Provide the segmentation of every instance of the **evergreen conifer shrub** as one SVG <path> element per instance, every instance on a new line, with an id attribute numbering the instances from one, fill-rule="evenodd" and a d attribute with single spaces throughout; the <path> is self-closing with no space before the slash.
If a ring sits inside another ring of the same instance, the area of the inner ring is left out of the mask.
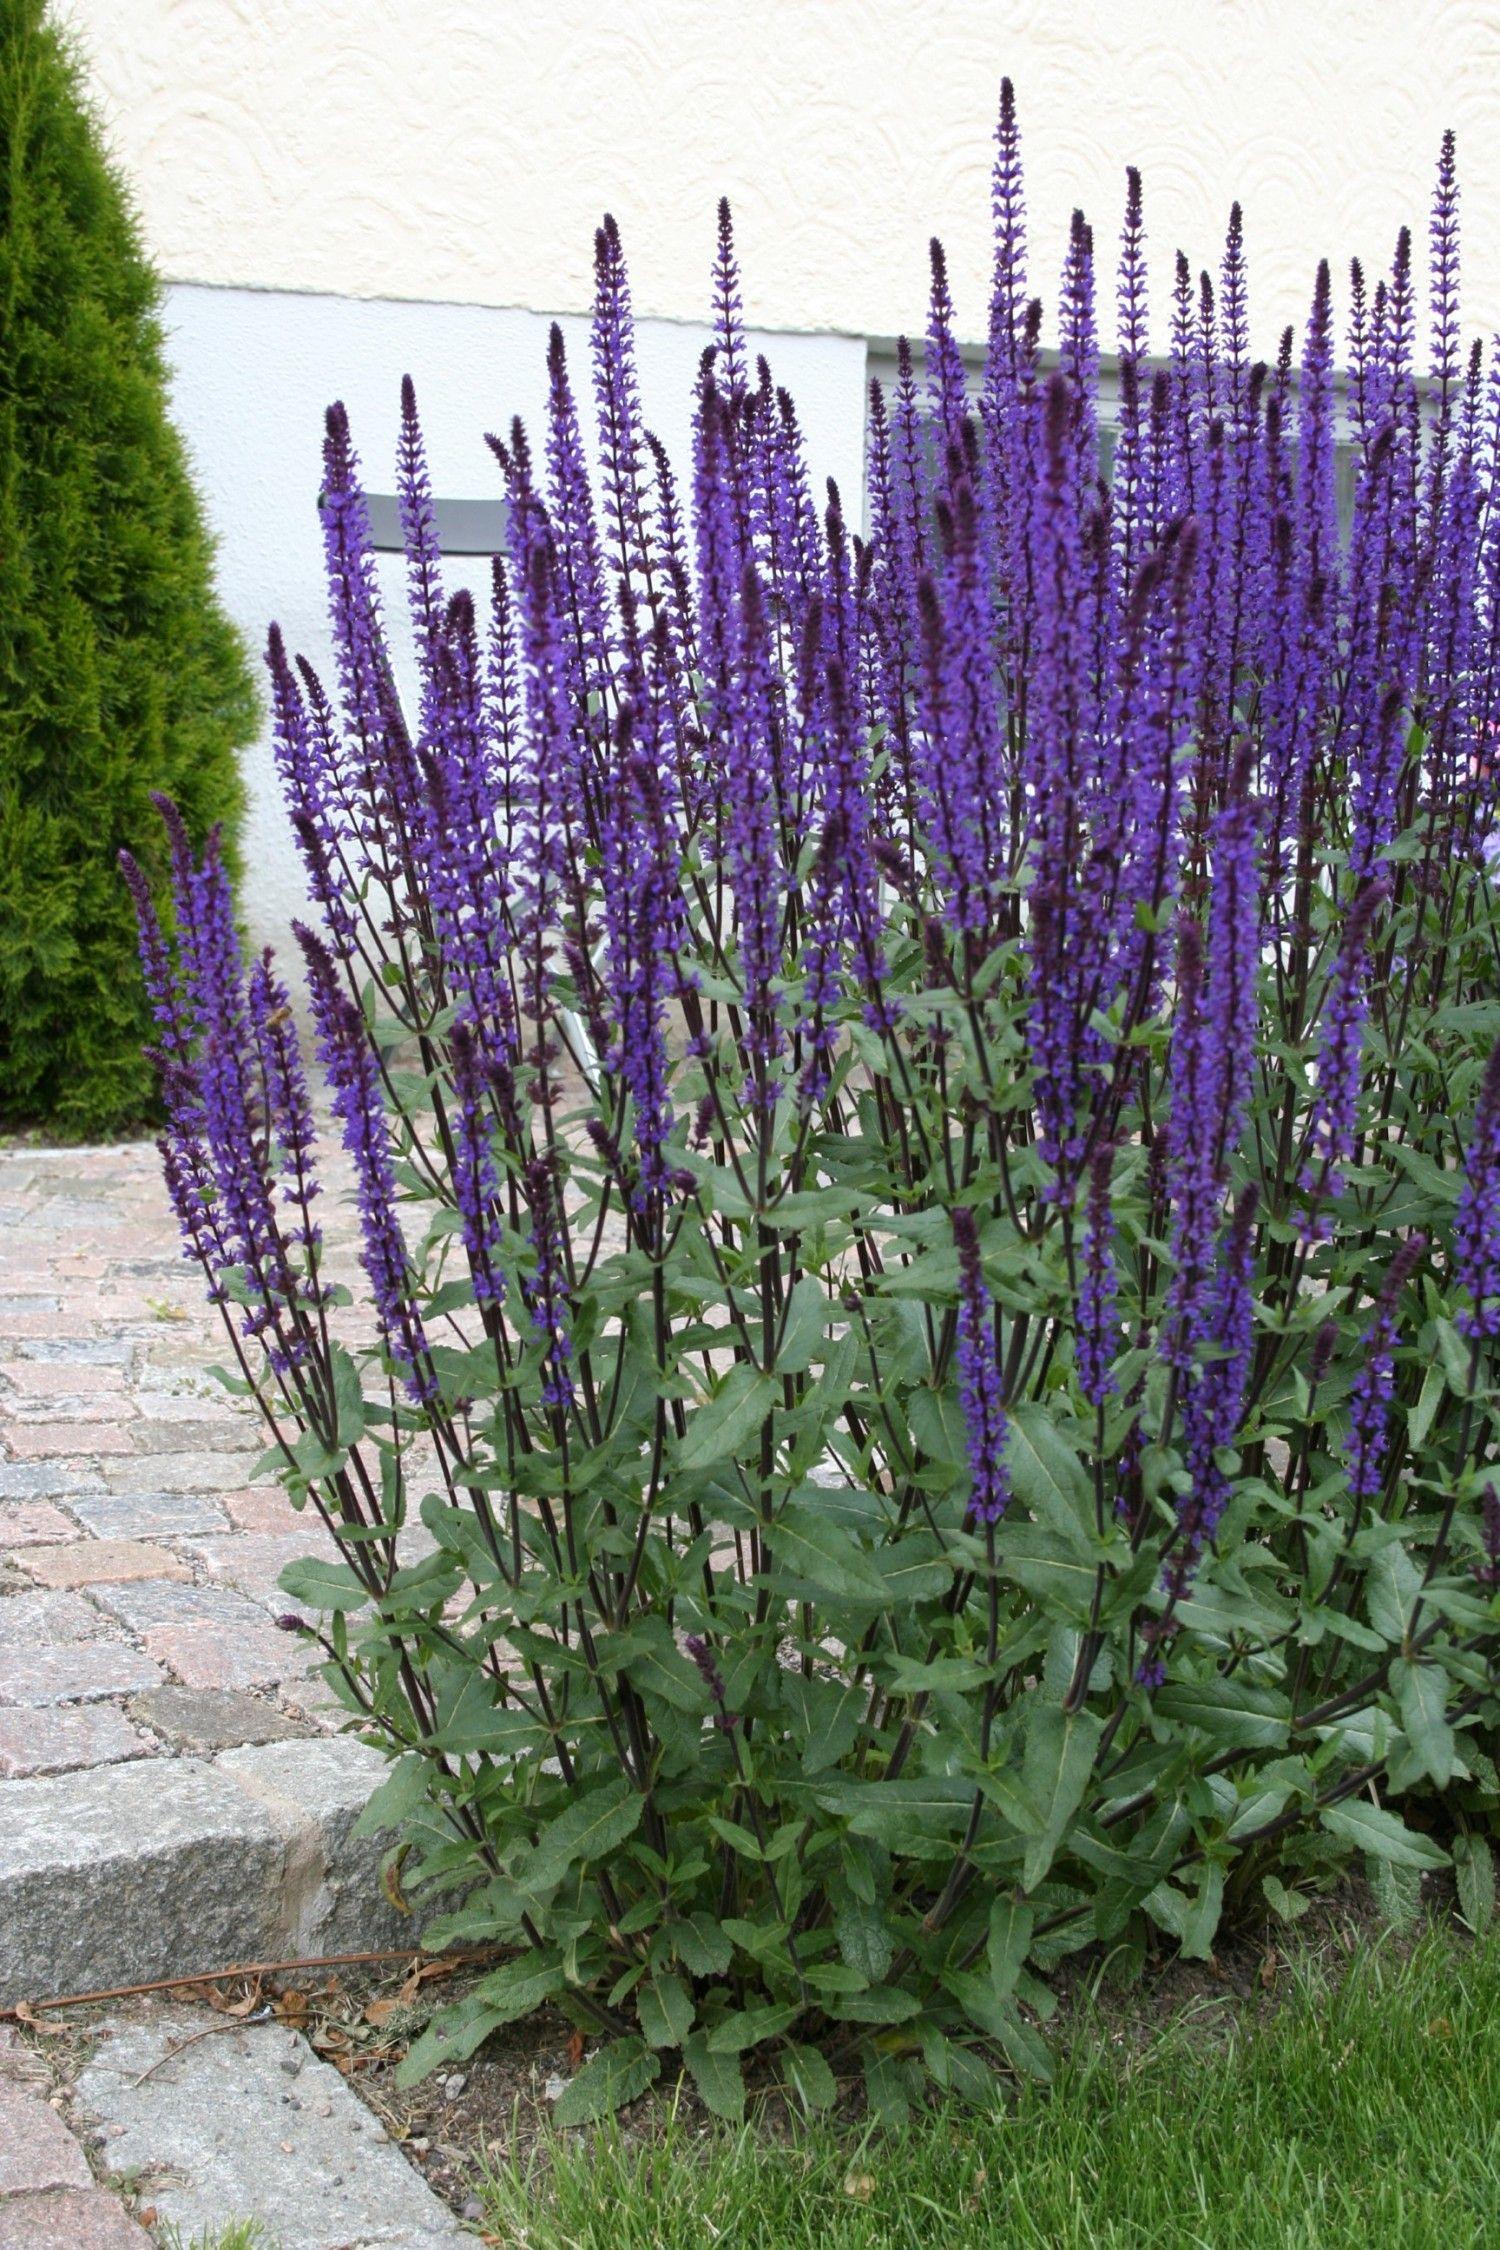
<path id="1" fill-rule="evenodd" d="M 170 790 L 195 836 L 217 821 L 232 835 L 242 801 L 235 752 L 251 735 L 255 701 L 246 659 L 211 585 L 211 548 L 169 408 L 157 292 L 125 194 L 107 164 L 81 90 L 79 65 L 38 0 L 9 0 L 0 15 L 0 1122 L 46 1121 L 73 1135 L 103 1133 L 142 1118 L 152 1103 L 151 1077 L 140 1051 L 147 1016 L 132 969 L 134 931 L 115 865 L 126 846 L 152 867 L 158 855 L 150 791 Z"/>

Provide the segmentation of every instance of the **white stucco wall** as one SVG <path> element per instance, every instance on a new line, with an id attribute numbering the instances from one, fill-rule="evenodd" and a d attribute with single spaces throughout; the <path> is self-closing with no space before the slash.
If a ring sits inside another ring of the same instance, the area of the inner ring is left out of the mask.
<path id="1" fill-rule="evenodd" d="M 539 313 L 440 303 L 402 303 L 177 284 L 168 291 L 165 314 L 176 418 L 185 435 L 218 547 L 218 580 L 226 604 L 258 653 L 270 619 L 326 673 L 329 649 L 317 504 L 324 407 L 336 395 L 347 403 L 370 490 L 392 491 L 401 375 L 413 373 L 437 492 L 449 500 L 498 497 L 501 480 L 482 438 L 521 412 L 541 445 L 547 319 Z M 755 336 L 797 398 L 815 474 L 835 476 L 856 508 L 861 485 L 863 345 L 845 337 Z M 268 739 L 250 752 L 244 911 L 257 941 L 285 946 L 287 922 L 303 907 L 301 872 L 279 804 Z M 637 338 L 643 411 L 683 471 L 688 461 L 692 385 L 705 329 L 646 320 Z M 399 557 L 381 565 L 398 652 L 406 647 Z M 577 317 L 564 320 L 571 366 L 581 391 L 587 382 L 587 324 Z M 450 585 L 469 584 L 483 607 L 488 575 L 482 558 L 460 558 L 450 570 Z"/>
<path id="2" fill-rule="evenodd" d="M 1075 202 L 1113 238 L 1127 161 L 1145 168 L 1150 232 L 1166 271 L 1179 241 L 1198 265 L 1215 256 L 1230 199 L 1243 198 L 1261 333 L 1302 315 L 1317 257 L 1386 256 L 1399 220 L 1421 216 L 1441 127 L 1457 127 L 1466 179 L 1471 317 L 1500 326 L 1500 0 L 629 0 L 60 0 L 77 26 L 118 152 L 135 182 L 152 250 L 172 280 L 559 309 L 585 306 L 593 228 L 606 205 L 622 222 L 641 310 L 680 319 L 702 311 L 716 195 L 735 200 L 752 316 L 769 327 L 890 335 L 921 320 L 927 235 L 945 236 L 964 329 L 982 330 L 987 250 L 987 171 L 998 80 L 1008 70 L 1020 91 L 1041 282 L 1051 289 Z"/>

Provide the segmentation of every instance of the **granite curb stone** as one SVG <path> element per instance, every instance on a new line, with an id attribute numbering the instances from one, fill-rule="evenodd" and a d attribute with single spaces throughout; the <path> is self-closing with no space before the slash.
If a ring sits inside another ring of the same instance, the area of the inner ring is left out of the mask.
<path id="1" fill-rule="evenodd" d="M 418 1923 L 394 1910 L 379 1884 L 382 1839 L 351 1837 L 358 1816 L 385 1767 L 378 1752 L 346 1738 L 290 1740 L 226 1752 L 216 1759 L 160 1757 L 0 1785 L 0 2005 L 202 1971 L 246 1961 L 417 1943 Z"/>

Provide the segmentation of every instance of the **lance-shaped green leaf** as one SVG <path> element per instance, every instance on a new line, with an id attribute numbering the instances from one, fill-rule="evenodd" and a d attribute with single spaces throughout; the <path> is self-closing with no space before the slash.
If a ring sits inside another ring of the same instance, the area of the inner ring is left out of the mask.
<path id="1" fill-rule="evenodd" d="M 1412 1867 L 1434 1869 L 1449 1865 L 1448 1854 L 1430 1839 L 1414 1832 L 1387 1807 L 1374 1805 L 1363 1799 L 1353 1798 L 1323 1808 L 1320 1817 L 1324 1829 L 1368 1853 Z"/>
<path id="2" fill-rule="evenodd" d="M 1027 1843 L 1023 1879 L 1026 1890 L 1032 1890 L 1048 1871 L 1088 1785 L 1103 1723 L 1091 1711 L 1065 1712 L 1058 1704 L 1037 1705 L 1028 1731 L 1022 1777 L 1027 1797 L 1042 1816 L 1042 1832 Z"/>
<path id="3" fill-rule="evenodd" d="M 637 2037 L 628 2036 L 612 2042 L 590 2059 L 569 2083 L 555 2105 L 553 2115 L 556 2124 L 566 2127 L 580 2125 L 615 2113 L 646 2090 L 661 2073 L 661 2057 Z"/>
<path id="4" fill-rule="evenodd" d="M 738 2055 L 711 2049 L 706 2032 L 696 2031 L 683 2046 L 683 2059 L 698 2094 L 711 2113 L 729 2122 L 738 2123 L 743 2116 L 745 2101 L 744 2077 Z"/>
<path id="5" fill-rule="evenodd" d="M 517 1887 L 531 1893 L 543 1892 L 559 1881 L 574 1862 L 592 1863 L 616 1849 L 639 1826 L 644 1800 L 630 1782 L 622 1778 L 575 1798 L 547 1824 L 517 1876 Z"/>
<path id="6" fill-rule="evenodd" d="M 694 1473 L 737 1459 L 776 1401 L 778 1388 L 774 1380 L 743 1363 L 732 1368 L 712 1397 L 689 1417 L 686 1430 L 676 1450 L 676 1466 L 680 1471 Z"/>
<path id="7" fill-rule="evenodd" d="M 1453 1776 L 1456 1760 L 1456 1749 L 1452 1730 L 1446 1718 L 1447 1677 L 1438 1664 L 1398 1661 L 1391 1665 L 1391 1679 L 1405 1731 L 1426 1772 L 1439 1788 L 1445 1788 Z"/>

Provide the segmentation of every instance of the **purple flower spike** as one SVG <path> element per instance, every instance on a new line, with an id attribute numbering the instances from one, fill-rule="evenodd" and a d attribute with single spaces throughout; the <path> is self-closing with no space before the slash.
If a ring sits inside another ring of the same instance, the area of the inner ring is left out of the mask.
<path id="1" fill-rule="evenodd" d="M 1473 1339 L 1500 1337 L 1500 1042 L 1495 1043 L 1487 1063 L 1465 1153 L 1464 1176 L 1455 1223 L 1455 1263 L 1457 1276 L 1470 1301 L 1457 1323 Z"/>
<path id="2" fill-rule="evenodd" d="M 960 1205 L 950 1213 L 958 1256 L 959 1282 L 955 1353 L 960 1405 L 967 1433 L 971 1489 L 968 1510 L 969 1519 L 990 1526 L 1000 1521 L 1009 1503 L 1010 1491 L 1004 1459 L 1007 1431 L 996 1352 L 993 1301 L 983 1275 L 976 1224 L 972 1210 Z"/>
<path id="3" fill-rule="evenodd" d="M 1114 1226 L 1110 1194 L 1114 1149 L 1107 1142 L 1096 1152 L 1090 1164 L 1088 1199 L 1076 1317 L 1076 1354 L 1081 1390 L 1090 1404 L 1098 1408 L 1117 1387 L 1111 1368 L 1118 1346 L 1116 1323 L 1117 1279 L 1114 1252 Z"/>
<path id="4" fill-rule="evenodd" d="M 1349 1490 L 1360 1505 L 1379 1498 L 1385 1478 L 1387 1425 L 1394 1388 L 1394 1358 L 1399 1300 L 1427 1250 L 1426 1238 L 1416 1234 L 1404 1241 L 1394 1256 L 1377 1299 L 1375 1313 L 1363 1340 L 1363 1359 L 1350 1395 L 1350 1434 L 1347 1451 Z"/>
<path id="5" fill-rule="evenodd" d="M 437 1391 L 421 1317 L 413 1300 L 411 1266 L 397 1210 L 396 1178 L 378 1063 L 358 1008 L 342 989 L 334 960 L 315 932 L 295 923 L 293 929 L 304 954 L 319 1052 L 345 1149 L 353 1161 L 362 1239 L 362 1261 L 372 1292 L 382 1336 L 413 1400 L 421 1404 L 435 1401 Z"/>
<path id="6" fill-rule="evenodd" d="M 526 1186 L 532 1212 L 531 1244 L 536 1264 L 527 1289 L 533 1331 L 543 1343 L 542 1403 L 559 1411 L 571 1405 L 575 1394 L 572 1372 L 573 1346 L 569 1329 L 570 1305 L 565 1264 L 563 1226 L 552 1165 L 546 1157 L 537 1157 L 527 1166 Z"/>
<path id="7" fill-rule="evenodd" d="M 1304 1192 L 1314 1199 L 1323 1193 L 1336 1199 L 1343 1191 L 1342 1167 L 1352 1156 L 1355 1144 L 1363 1041 L 1368 1009 L 1365 964 L 1373 922 L 1390 895 L 1385 882 L 1370 882 L 1362 888 L 1349 911 L 1324 1006 L 1316 1071 L 1317 1101 L 1308 1162 L 1301 1179 Z"/>

